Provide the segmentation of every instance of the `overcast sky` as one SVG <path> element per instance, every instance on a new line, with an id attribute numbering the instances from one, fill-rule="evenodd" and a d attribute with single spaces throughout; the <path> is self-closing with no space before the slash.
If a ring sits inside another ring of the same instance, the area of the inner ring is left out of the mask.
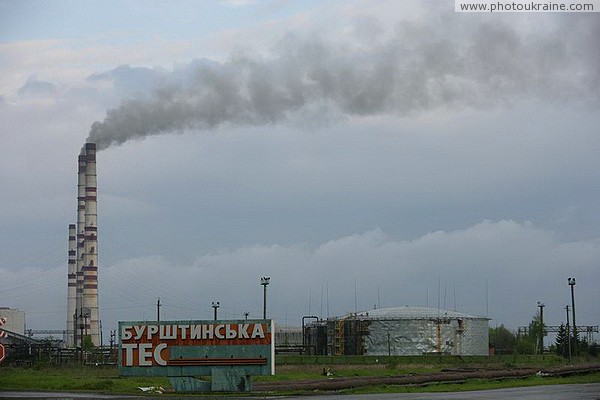
<path id="1" fill-rule="evenodd" d="M 545 303 L 545 321 L 552 326 L 562 323 L 570 296 L 567 277 L 576 277 L 577 325 L 600 324 L 600 292 L 600 14 L 455 14 L 453 1 L 228 1 L 0 1 L 0 305 L 25 310 L 29 329 L 64 329 L 66 316 L 68 224 L 76 221 L 76 163 L 80 148 L 90 136 L 103 150 L 98 153 L 99 289 L 100 315 L 105 333 L 116 328 L 118 320 L 154 319 L 156 299 L 161 297 L 161 319 L 211 319 L 211 301 L 220 301 L 222 318 L 261 317 L 262 311 L 261 276 L 269 276 L 268 313 L 279 325 L 299 326 L 302 315 L 337 316 L 358 310 L 405 305 L 440 307 L 491 318 L 491 325 L 527 326 L 541 301 Z"/>

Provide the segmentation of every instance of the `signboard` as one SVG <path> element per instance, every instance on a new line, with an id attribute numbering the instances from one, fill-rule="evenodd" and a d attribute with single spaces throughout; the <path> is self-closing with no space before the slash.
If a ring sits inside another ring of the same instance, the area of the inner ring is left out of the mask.
<path id="1" fill-rule="evenodd" d="M 190 377 L 213 374 L 218 369 L 239 369 L 243 375 L 274 375 L 274 328 L 272 320 L 228 320 L 208 321 L 165 321 L 155 322 L 151 321 L 119 322 L 119 371 L 122 376 L 151 376 Z"/>
<path id="2" fill-rule="evenodd" d="M 0 316 L 0 338 L 4 338 L 8 336 L 7 335 L 5 331 L 1 329 L 2 326 L 7 322 L 6 318 Z M 0 363 L 5 359 L 6 355 L 5 349 L 3 345 L 1 343 L 0 346 Z"/>

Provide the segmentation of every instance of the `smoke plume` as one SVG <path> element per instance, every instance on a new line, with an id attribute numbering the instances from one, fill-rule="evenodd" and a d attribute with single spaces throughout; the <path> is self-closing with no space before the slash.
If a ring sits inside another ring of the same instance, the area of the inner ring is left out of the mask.
<path id="1" fill-rule="evenodd" d="M 558 102 L 575 99 L 597 103 L 600 84 L 600 21 L 595 15 L 583 14 L 560 17 L 547 26 L 524 33 L 499 19 L 457 20 L 468 16 L 455 14 L 437 24 L 402 23 L 386 38 L 375 35 L 371 41 L 333 41 L 314 35 L 309 37 L 287 36 L 265 57 L 232 57 L 224 63 L 203 59 L 169 71 L 144 71 L 160 75 L 161 86 L 145 97 L 124 101 L 119 107 L 109 110 L 103 122 L 93 123 L 88 139 L 102 149 L 134 139 L 170 132 L 180 132 L 188 129 L 209 130 L 224 125 L 259 125 L 285 123 L 300 115 L 310 115 L 311 124 L 316 124 L 333 116 L 345 117 L 390 114 L 402 116 L 435 109 L 468 107 L 485 108 L 513 102 L 519 98 Z"/>

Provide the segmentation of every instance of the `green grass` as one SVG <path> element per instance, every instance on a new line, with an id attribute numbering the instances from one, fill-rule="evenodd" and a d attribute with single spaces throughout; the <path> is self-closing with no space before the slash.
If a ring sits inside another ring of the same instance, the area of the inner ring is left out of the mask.
<path id="1" fill-rule="evenodd" d="M 577 375 L 566 377 L 542 377 L 536 376 L 527 378 L 519 379 L 487 380 L 477 379 L 472 379 L 462 383 L 449 383 L 431 384 L 419 386 L 383 385 L 345 390 L 340 393 L 349 394 L 380 393 L 418 393 L 449 392 L 470 391 L 533 386 L 548 385 L 586 383 L 600 383 L 600 373 L 592 373 L 594 374 Z"/>
<path id="2" fill-rule="evenodd" d="M 341 357 L 347 363 L 342 363 L 335 357 L 277 357 L 276 376 L 254 376 L 254 382 L 269 382 L 286 380 L 329 379 L 322 374 L 324 368 L 332 373 L 334 377 L 389 376 L 398 376 L 410 374 L 436 373 L 445 369 L 474 368 L 546 367 L 565 364 L 561 357 L 542 356 L 452 357 L 374 357 L 363 359 L 356 357 Z M 80 391 L 89 391 L 99 393 L 132 394 L 142 394 L 137 388 L 150 386 L 171 388 L 168 378 L 162 377 L 120 377 L 116 367 L 75 366 L 54 366 L 41 364 L 33 367 L 12 367 L 0 365 L 0 388 L 7 390 Z M 583 383 L 600 382 L 600 373 L 577 375 L 564 378 L 550 378 L 534 377 L 523 379 L 489 380 L 470 380 L 461 384 L 432 384 L 421 386 L 384 385 L 350 390 L 343 393 L 378 393 L 480 390 L 488 389 L 546 384 Z"/>
<path id="3" fill-rule="evenodd" d="M 139 377 L 129 378 L 119 377 L 117 368 L 107 368 L 87 366 L 68 367 L 54 366 L 39 366 L 27 368 L 15 368 L 3 366 L 0 369 L 0 387 L 4 390 L 33 390 L 56 391 L 86 391 L 129 394 L 140 394 L 138 387 L 159 386 L 169 388 L 170 384 L 167 378 L 159 377 Z"/>
<path id="4" fill-rule="evenodd" d="M 331 365 L 311 365 L 304 364 L 300 365 L 280 365 L 276 366 L 276 375 L 272 376 L 258 376 L 254 377 L 254 382 L 266 382 L 288 380 L 327 379 L 323 372 L 324 368 L 336 377 L 343 377 L 396 376 L 400 375 L 426 373 L 440 372 L 443 366 L 430 365 L 404 365 L 400 366 L 388 365 L 341 365 L 337 364 Z"/>
<path id="5" fill-rule="evenodd" d="M 480 356 L 461 357 L 451 356 L 276 356 L 276 376 L 255 377 L 256 382 L 265 382 L 283 380 L 318 379 L 323 378 L 323 368 L 327 369 L 337 377 L 370 376 L 392 376 L 441 372 L 444 369 L 473 368 L 490 368 L 499 369 L 519 367 L 533 367 L 540 368 L 565 365 L 564 358 L 553 355 L 509 355 L 492 357 Z M 580 359 L 576 361 L 584 362 L 589 360 Z"/>
<path id="6" fill-rule="evenodd" d="M 411 356 L 298 356 L 278 355 L 276 358 L 276 364 L 281 365 L 330 365 L 397 365 L 418 364 L 456 366 L 460 366 L 468 364 L 473 364 L 481 366 L 486 366 L 492 364 L 505 365 L 526 366 L 530 365 L 541 366 L 561 365 L 565 363 L 565 359 L 556 355 L 510 355 L 482 356 L 465 356 L 461 357 L 445 355 Z M 573 361 L 580 362 L 586 361 L 584 357 Z"/>

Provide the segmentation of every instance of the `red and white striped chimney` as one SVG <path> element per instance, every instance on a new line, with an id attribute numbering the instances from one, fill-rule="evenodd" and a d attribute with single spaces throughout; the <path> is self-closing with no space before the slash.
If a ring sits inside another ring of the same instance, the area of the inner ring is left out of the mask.
<path id="1" fill-rule="evenodd" d="M 98 256 L 97 233 L 97 187 L 96 164 L 96 143 L 86 143 L 84 147 L 85 151 L 85 220 L 84 233 L 85 237 L 84 244 L 83 287 L 83 303 L 82 308 L 84 321 L 84 334 L 88 335 L 92 338 L 92 343 L 96 346 L 100 345 L 99 319 L 98 300 Z"/>
<path id="2" fill-rule="evenodd" d="M 76 312 L 76 267 L 77 255 L 76 224 L 70 224 L 68 231 L 68 278 L 67 311 L 67 328 L 66 330 L 67 334 L 66 338 L 68 347 L 72 347 L 75 343 L 74 335 L 76 329 L 74 316 Z"/>
<path id="3" fill-rule="evenodd" d="M 85 222 L 86 184 L 86 163 L 85 148 L 82 147 L 81 152 L 78 158 L 78 176 L 77 219 L 77 250 L 76 273 L 76 320 L 77 332 L 73 335 L 80 340 L 76 340 L 76 345 L 80 344 L 81 334 L 83 331 L 83 297 L 84 275 L 83 268 L 84 264 L 85 242 Z"/>

